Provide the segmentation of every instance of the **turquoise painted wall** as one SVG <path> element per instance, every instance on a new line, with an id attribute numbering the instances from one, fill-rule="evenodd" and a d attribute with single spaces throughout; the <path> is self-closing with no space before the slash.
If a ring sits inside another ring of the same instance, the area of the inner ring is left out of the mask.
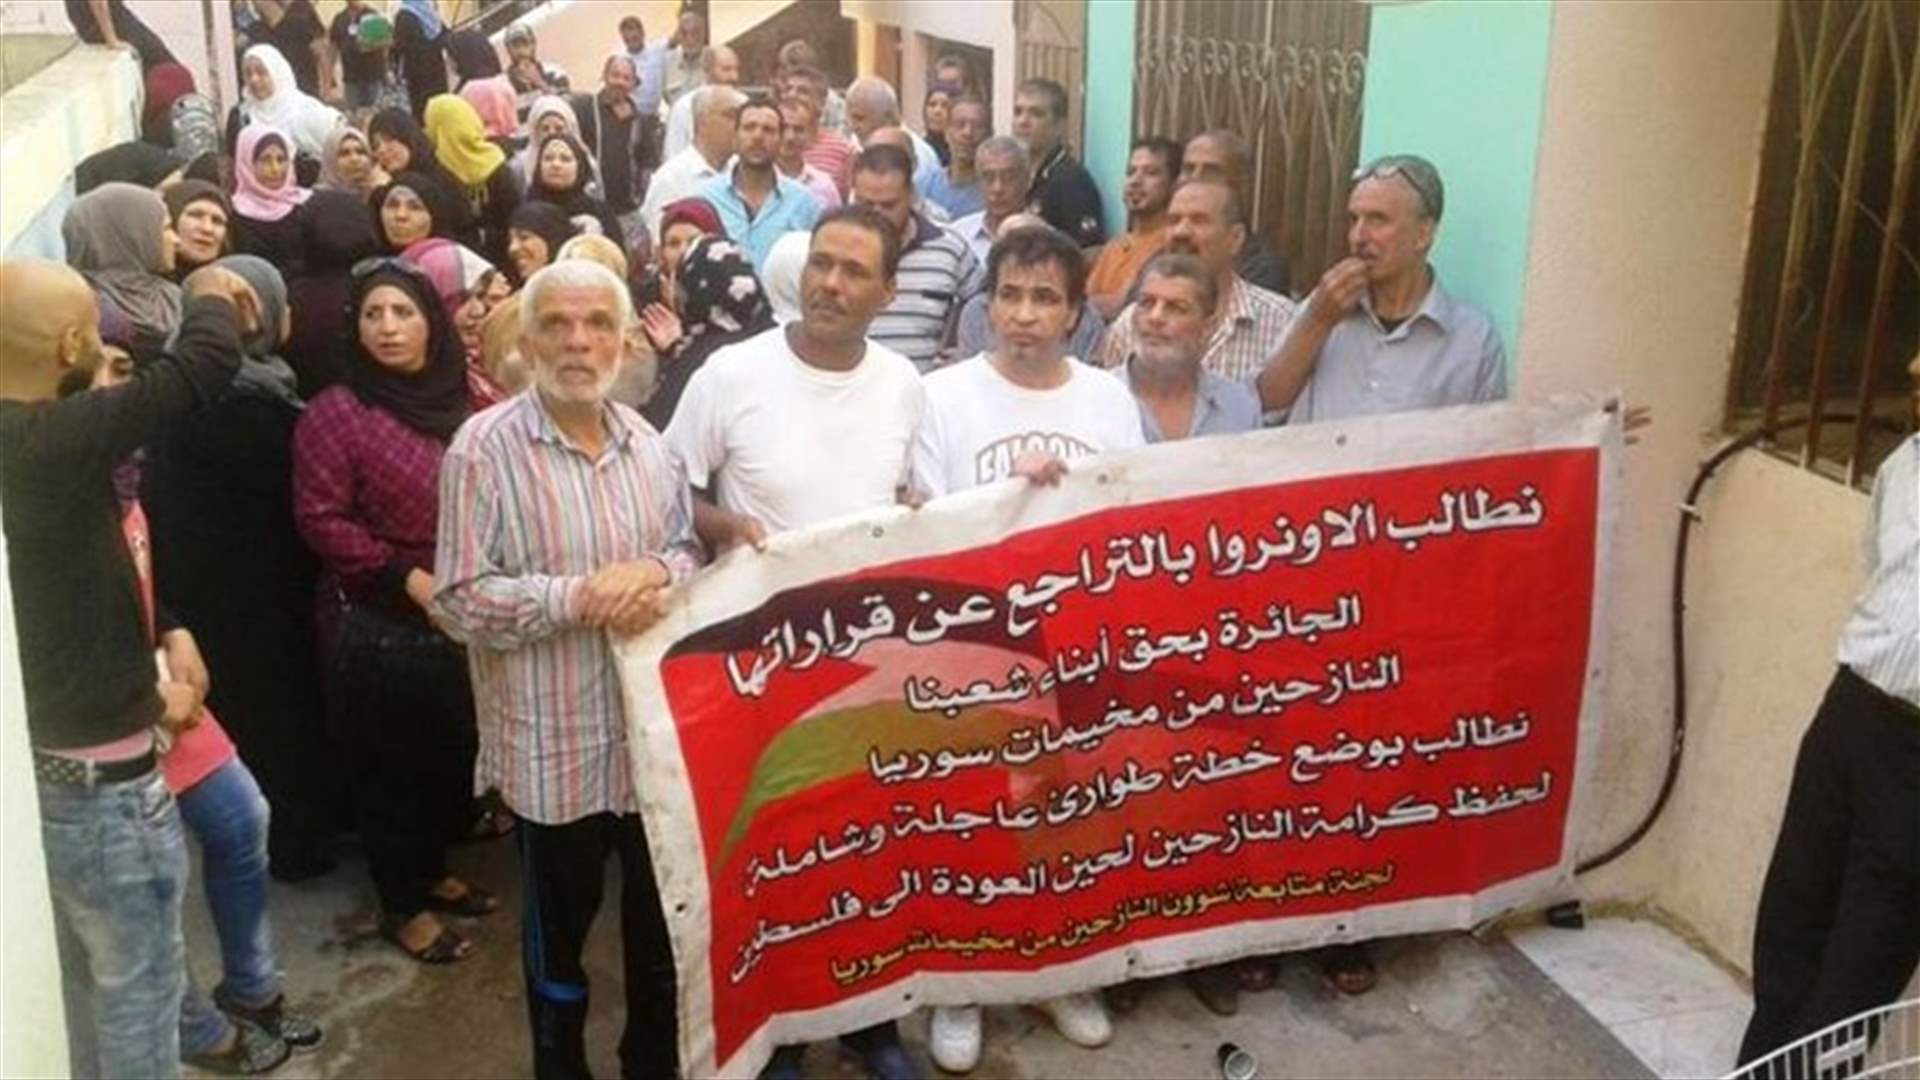
<path id="1" fill-rule="evenodd" d="M 1084 127 L 1081 142 L 1085 162 L 1101 194 L 1105 209 L 1105 224 L 1110 234 L 1125 230 L 1127 219 L 1121 195 L 1132 132 L 1136 36 L 1136 0 L 1088 0 L 1086 29 Z"/>
<path id="2" fill-rule="evenodd" d="M 1548 0 L 1509 0 L 1499 3 L 1470 0 L 1422 0 L 1418 3 L 1377 5 L 1372 13 L 1360 156 L 1362 163 L 1385 153 L 1417 153 L 1436 163 L 1445 184 L 1446 205 L 1432 260 L 1445 286 L 1454 294 L 1489 310 L 1502 333 L 1512 374 L 1525 286 L 1531 210 L 1547 70 L 1552 7 Z"/>

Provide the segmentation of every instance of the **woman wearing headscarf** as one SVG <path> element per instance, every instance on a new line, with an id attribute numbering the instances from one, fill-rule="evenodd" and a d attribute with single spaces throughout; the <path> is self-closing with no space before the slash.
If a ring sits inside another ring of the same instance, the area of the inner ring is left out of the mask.
<path id="1" fill-rule="evenodd" d="M 382 935 L 417 961 L 438 965 L 467 959 L 473 942 L 441 923 L 440 915 L 480 916 L 498 909 L 498 899 L 447 872 L 445 846 L 468 814 L 477 739 L 466 653 L 427 616 L 432 595 L 439 467 L 449 438 L 469 414 L 465 359 L 430 283 L 405 260 L 386 260 L 354 279 L 351 303 L 355 329 L 346 382 L 315 399 L 296 431 L 293 478 L 298 526 L 347 603 L 329 673 L 332 699 L 342 726 L 359 823 L 382 912 Z"/>
<path id="2" fill-rule="evenodd" d="M 458 185 L 455 191 L 471 214 L 472 225 L 455 233 L 458 238 L 482 253 L 496 258 L 504 252 L 507 223 L 519 198 L 519 189 L 514 182 L 503 151 L 488 139 L 483 122 L 470 103 L 457 95 L 445 94 L 435 97 L 428 105 L 423 125 L 437 160 Z"/>
<path id="3" fill-rule="evenodd" d="M 515 96 L 505 76 L 497 76 L 492 78 L 470 81 L 461 87 L 458 94 L 470 104 L 481 119 L 488 138 L 510 156 L 519 150 L 518 132 L 520 125 L 516 109 Z"/>
<path id="4" fill-rule="evenodd" d="M 725 236 L 725 231 L 712 204 L 699 197 L 691 197 L 668 204 L 661 212 L 661 240 L 654 253 L 655 257 L 645 268 L 634 287 L 634 300 L 641 313 L 654 304 L 664 305 L 669 311 L 677 311 L 678 299 L 673 281 L 683 254 L 698 239 L 705 236 Z"/>
<path id="5" fill-rule="evenodd" d="M 315 174 L 329 133 L 344 120 L 338 111 L 298 89 L 293 71 L 283 55 L 273 45 L 257 44 L 245 50 L 242 67 L 243 97 L 230 113 L 228 131 L 229 144 L 236 144 L 242 128 L 256 124 L 272 126 L 291 138 L 290 152 L 311 162 L 310 171 Z"/>
<path id="6" fill-rule="evenodd" d="M 403 109 L 387 108 L 375 114 L 367 125 L 370 143 L 376 162 L 390 178 L 405 172 L 412 172 L 433 178 L 448 196 L 447 209 L 452 216 L 443 221 L 449 235 L 467 230 L 470 225 L 470 213 L 463 201 L 452 198 L 461 186 L 438 160 L 431 142 L 417 121 Z"/>
<path id="7" fill-rule="evenodd" d="M 67 261 L 92 287 L 104 322 L 119 321 L 131 327 L 142 352 L 166 342 L 180 325 L 182 292 L 170 277 L 175 265 L 175 246 L 167 207 L 160 195 L 150 189 L 123 182 L 109 182 L 75 200 L 61 223 Z"/>
<path id="8" fill-rule="evenodd" d="M 374 158 L 368 136 L 355 127 L 342 125 L 329 134 L 321 159 L 320 178 L 313 190 L 343 192 L 364 199 L 387 180 L 387 175 Z"/>
<path id="9" fill-rule="evenodd" d="M 182 280 L 190 273 L 227 253 L 233 213 L 231 203 L 221 188 L 199 179 L 185 179 L 168 188 L 163 197 L 176 236 L 174 280 Z"/>
<path id="10" fill-rule="evenodd" d="M 523 285 L 537 271 L 553 262 L 562 246 L 578 232 L 564 211 L 549 202 L 523 202 L 516 208 L 509 223 L 507 250 L 508 264 L 518 282 Z"/>
<path id="11" fill-rule="evenodd" d="M 282 131 L 264 124 L 249 124 L 240 134 L 234 160 L 235 191 L 233 195 L 232 246 L 236 252 L 261 256 L 276 266 L 295 270 L 304 257 L 300 239 L 300 208 L 313 193 L 296 182 L 289 139 Z"/>
<path id="12" fill-rule="evenodd" d="M 156 189 L 181 170 L 182 162 L 165 148 L 143 140 L 130 140 L 94 153 L 81 161 L 74 169 L 75 194 L 84 194 L 104 183 L 119 181 Z"/>
<path id="13" fill-rule="evenodd" d="M 447 28 L 433 0 L 402 0 L 401 8 L 394 14 L 394 52 L 407 86 L 411 112 L 416 116 L 424 116 L 427 103 L 435 96 L 447 93 L 448 87 L 444 52 L 448 36 Z"/>
<path id="14" fill-rule="evenodd" d="M 375 191 L 368 200 L 383 251 L 396 255 L 412 244 L 430 237 L 447 237 L 453 234 L 452 223 L 456 218 L 455 200 L 434 177 L 417 172 L 401 172 Z"/>
<path id="15" fill-rule="evenodd" d="M 660 304 L 650 305 L 642 314 L 642 326 L 660 359 L 657 381 L 652 396 L 641 409 L 642 415 L 658 429 L 665 431 L 689 380 L 715 350 L 761 332 L 773 326 L 770 308 L 749 256 L 740 246 L 723 236 L 702 236 L 684 252 L 674 278 L 677 297 L 677 315 Z"/>
<path id="16" fill-rule="evenodd" d="M 302 397 L 309 400 L 342 380 L 344 361 L 341 350 L 350 326 L 346 313 L 350 292 L 350 269 L 361 261 L 381 253 L 382 243 L 366 200 L 338 191 L 316 191 L 303 210 L 305 261 L 300 273 L 289 277 L 287 285 L 292 311 L 292 332 L 283 354 L 295 371 Z"/>
<path id="17" fill-rule="evenodd" d="M 209 98 L 198 93 L 191 93 L 178 98 L 169 109 L 169 123 L 172 149 L 179 160 L 191 162 L 220 151 L 222 143 L 215 105 Z"/>
<path id="18" fill-rule="evenodd" d="M 142 499 L 151 525 L 156 578 L 161 604 L 192 629 L 210 670 L 218 672 L 207 700 L 241 750 L 272 806 L 268 838 L 270 873 L 285 882 L 311 877 L 331 869 L 334 769 L 330 767 L 313 633 L 313 600 L 318 568 L 293 526 L 291 435 L 302 408 L 294 370 L 278 355 L 290 323 L 284 282 L 275 267 L 252 255 L 230 255 L 215 263 L 246 280 L 258 301 L 256 326 L 241 340 L 245 356 L 229 392 L 150 447 L 142 479 Z"/>
<path id="19" fill-rule="evenodd" d="M 588 193 L 594 179 L 591 160 L 582 144 L 571 135 L 563 133 L 546 137 L 540 144 L 535 171 L 526 189 L 526 200 L 553 204 L 563 210 L 578 229 L 608 237 L 618 241 L 624 236 L 619 221 L 604 202 Z"/>
<path id="20" fill-rule="evenodd" d="M 473 82 L 502 76 L 503 70 L 499 56 L 485 34 L 471 28 L 451 32 L 447 42 L 447 51 L 458 81 L 454 89 L 459 92 Z"/>
<path id="21" fill-rule="evenodd" d="M 506 299 L 512 289 L 504 274 L 476 253 L 452 240 L 436 238 L 415 243 L 404 251 L 401 258 L 419 269 L 431 284 L 468 363 L 467 376 L 471 406 L 476 412 L 504 400 L 506 393 L 486 374 L 482 353 L 482 326 L 494 307 Z"/>
<path id="22" fill-rule="evenodd" d="M 801 318 L 800 282 L 810 250 L 811 235 L 800 230 L 782 235 L 772 246 L 761 269 L 761 278 L 775 322 L 782 326 Z"/>
<path id="23" fill-rule="evenodd" d="M 535 177 L 539 148 L 547 138 L 557 134 L 567 134 L 583 144 L 577 114 L 563 98 L 552 96 L 543 96 L 536 99 L 529 108 L 520 132 L 521 146 L 515 155 L 512 164 L 516 181 L 524 191 Z M 590 172 L 598 171 L 589 153 Z M 597 183 L 589 191 L 598 197 Z"/>

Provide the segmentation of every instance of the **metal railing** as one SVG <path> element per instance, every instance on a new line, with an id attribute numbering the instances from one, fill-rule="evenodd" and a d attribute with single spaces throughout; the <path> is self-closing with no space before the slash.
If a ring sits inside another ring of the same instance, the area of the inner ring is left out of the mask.
<path id="1" fill-rule="evenodd" d="M 1776 1078 L 1827 1078 L 1905 1080 L 1920 1078 L 1920 998 L 1867 1010 L 1815 1032 L 1753 1062 L 1745 1063 L 1727 1076 L 1726 1080 L 1772 1080 Z"/>

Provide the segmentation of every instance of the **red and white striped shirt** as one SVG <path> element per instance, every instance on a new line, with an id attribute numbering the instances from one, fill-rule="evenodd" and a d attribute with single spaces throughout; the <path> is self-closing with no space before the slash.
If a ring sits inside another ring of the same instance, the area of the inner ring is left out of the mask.
<path id="1" fill-rule="evenodd" d="M 587 577 L 605 565 L 647 557 L 660 558 L 675 583 L 690 575 L 701 562 L 685 475 L 658 433 L 630 408 L 610 402 L 604 408 L 609 441 L 596 460 L 564 437 L 533 389 L 473 417 L 454 435 L 441 467 L 435 607 L 447 632 L 468 645 L 479 735 L 477 790 L 495 786 L 514 813 L 540 824 L 564 824 L 596 813 L 637 813 L 622 693 L 606 633 L 576 621 L 574 599 Z"/>

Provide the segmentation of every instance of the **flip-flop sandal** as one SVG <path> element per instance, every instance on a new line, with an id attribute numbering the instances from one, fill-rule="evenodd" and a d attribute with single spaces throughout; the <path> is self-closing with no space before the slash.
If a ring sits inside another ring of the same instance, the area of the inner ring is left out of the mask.
<path id="1" fill-rule="evenodd" d="M 1264 992 L 1272 989 L 1277 984 L 1277 972 L 1275 964 L 1271 959 L 1263 957 L 1250 957 L 1232 962 L 1233 974 L 1241 990 L 1248 992 Z"/>
<path id="2" fill-rule="evenodd" d="M 381 933 L 384 938 L 417 962 L 430 965 L 444 965 L 460 962 L 469 958 L 473 952 L 473 942 L 450 928 L 443 927 L 440 933 L 427 945 L 417 950 L 408 947 L 399 935 L 398 930 L 405 920 L 394 921 L 390 920 L 383 924 Z"/>
<path id="3" fill-rule="evenodd" d="M 497 896 L 486 890 L 468 883 L 466 890 L 459 897 L 450 899 L 429 892 L 425 904 L 426 909 L 441 914 L 472 918 L 481 917 L 498 911 L 502 904 Z"/>
<path id="4" fill-rule="evenodd" d="M 486 809 L 476 815 L 470 828 L 456 843 L 463 845 L 486 843 L 501 839 L 511 835 L 515 826 L 511 813 L 495 809 Z"/>
<path id="5" fill-rule="evenodd" d="M 1355 944 L 1324 948 L 1318 958 L 1322 973 L 1337 990 L 1349 996 L 1363 994 L 1374 988 L 1378 979 L 1377 968 L 1364 946 Z"/>

